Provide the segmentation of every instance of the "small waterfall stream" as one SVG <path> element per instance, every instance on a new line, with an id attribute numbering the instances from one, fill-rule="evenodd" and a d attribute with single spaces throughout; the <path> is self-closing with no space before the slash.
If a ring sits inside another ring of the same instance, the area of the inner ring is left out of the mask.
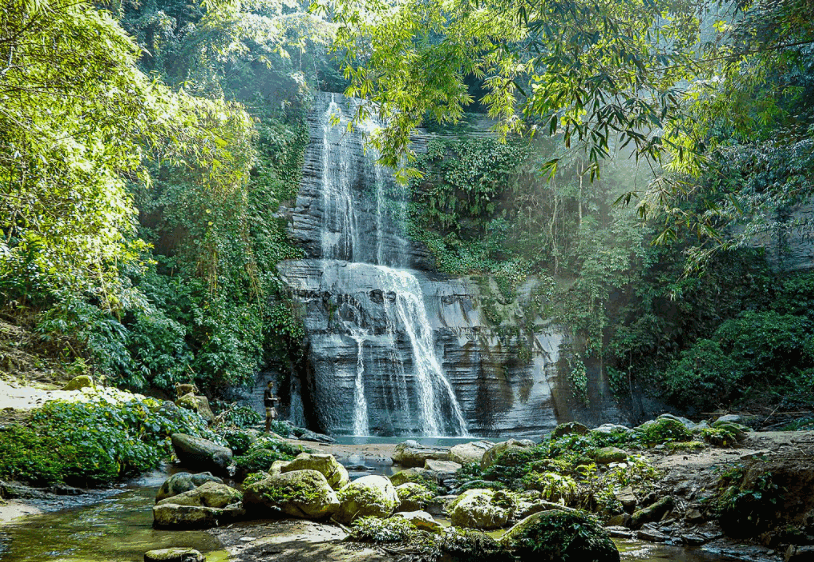
<path id="1" fill-rule="evenodd" d="M 370 433 L 368 379 L 381 373 L 381 368 L 368 370 L 367 365 L 377 361 L 367 343 L 375 341 L 379 353 L 384 348 L 388 364 L 390 396 L 385 397 L 385 412 L 408 420 L 413 433 L 423 435 L 467 435 L 467 425 L 453 388 L 444 373 L 438 358 L 420 284 L 415 274 L 407 268 L 404 258 L 408 242 L 403 232 L 406 189 L 395 184 L 390 173 L 375 162 L 376 155 L 365 150 L 363 137 L 376 129 L 374 123 L 365 123 L 356 131 L 349 131 L 348 124 L 352 116 L 345 114 L 334 93 L 318 97 L 316 110 L 321 130 L 321 181 L 320 254 L 326 271 L 334 267 L 346 267 L 350 273 L 351 286 L 336 286 L 336 294 L 346 295 L 336 313 L 334 328 L 337 335 L 351 338 L 355 344 L 356 357 L 352 391 L 353 399 L 352 423 L 340 424 L 358 436 Z M 381 295 L 380 302 L 350 298 L 356 289 L 352 285 L 355 269 L 359 276 L 376 279 L 374 291 Z M 370 325 L 368 318 L 372 315 L 379 317 L 378 325 Z M 365 185 L 359 185 L 360 176 Z"/>

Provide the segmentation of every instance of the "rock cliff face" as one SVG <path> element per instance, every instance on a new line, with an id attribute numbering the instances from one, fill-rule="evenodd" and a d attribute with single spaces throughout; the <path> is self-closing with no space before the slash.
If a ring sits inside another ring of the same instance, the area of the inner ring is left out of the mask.
<path id="1" fill-rule="evenodd" d="M 469 279 L 451 279 L 433 273 L 430 253 L 403 234 L 402 221 L 406 205 L 405 194 L 363 149 L 362 131 L 346 132 L 347 120 L 358 103 L 336 94 L 319 94 L 310 118 L 311 141 L 307 149 L 304 178 L 293 215 L 292 236 L 306 249 L 307 259 L 282 263 L 279 270 L 300 306 L 307 336 L 307 371 L 291 381 L 292 420 L 303 419 L 301 407 L 318 430 L 336 434 L 379 435 L 539 435 L 569 416 L 570 391 L 558 371 L 561 344 L 568 339 L 562 331 L 535 318 L 526 318 L 523 305 L 506 305 L 503 323 L 495 327 L 483 317 L 484 287 Z"/>

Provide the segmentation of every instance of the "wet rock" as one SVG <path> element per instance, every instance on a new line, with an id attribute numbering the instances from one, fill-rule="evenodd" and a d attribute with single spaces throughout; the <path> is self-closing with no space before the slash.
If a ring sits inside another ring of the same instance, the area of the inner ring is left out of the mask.
<path id="1" fill-rule="evenodd" d="M 224 508 L 230 505 L 239 503 L 242 499 L 243 494 L 239 490 L 218 482 L 209 481 L 194 489 L 160 500 L 157 505 L 171 504 L 220 508 Z"/>
<path id="2" fill-rule="evenodd" d="M 620 527 L 628 527 L 632 516 L 628 513 L 621 513 L 610 517 L 607 522 L 609 526 Z"/>
<path id="3" fill-rule="evenodd" d="M 205 396 L 197 396 L 190 392 L 182 396 L 175 401 L 176 405 L 182 408 L 196 412 L 205 420 L 208 422 L 212 422 L 215 418 L 210 406 L 208 400 Z"/>
<path id="4" fill-rule="evenodd" d="M 334 443 L 336 439 L 327 435 L 319 433 L 303 428 L 292 428 L 291 433 L 298 439 L 308 441 L 323 443 Z"/>
<path id="5" fill-rule="evenodd" d="M 669 537 L 663 533 L 652 529 L 642 529 L 637 532 L 637 539 L 652 542 L 666 542 Z"/>
<path id="6" fill-rule="evenodd" d="M 638 529 L 646 523 L 653 522 L 661 520 L 663 516 L 671 510 L 674 504 L 673 496 L 665 496 L 648 507 L 637 511 L 633 515 L 630 524 L 631 528 Z"/>
<path id="7" fill-rule="evenodd" d="M 482 470 L 486 470 L 493 465 L 499 456 L 513 449 L 524 449 L 533 447 L 535 445 L 533 441 L 529 440 L 519 440 L 511 439 L 496 444 L 483 454 L 480 465 Z"/>
<path id="8" fill-rule="evenodd" d="M 625 527 L 613 525 L 606 525 L 605 529 L 611 537 L 616 538 L 622 538 L 629 539 L 634 537 L 636 533 Z"/>
<path id="9" fill-rule="evenodd" d="M 425 463 L 426 474 L 437 482 L 441 486 L 445 488 L 456 485 L 456 472 L 461 468 L 460 464 L 450 461 L 440 461 L 428 459 Z"/>
<path id="10" fill-rule="evenodd" d="M 165 528 L 204 528 L 213 527 L 219 525 L 224 514 L 224 510 L 217 508 L 189 505 L 180 505 L 169 503 L 158 504 L 153 507 L 154 526 Z"/>
<path id="11" fill-rule="evenodd" d="M 605 465 L 605 464 L 626 462 L 627 458 L 627 452 L 617 447 L 604 447 L 597 450 L 594 458 L 595 464 Z"/>
<path id="12" fill-rule="evenodd" d="M 179 459 L 182 463 L 194 465 L 209 469 L 221 473 L 225 473 L 232 460 L 232 450 L 205 439 L 175 432 L 171 437 L 174 450 Z"/>
<path id="13" fill-rule="evenodd" d="M 573 434 L 584 435 L 590 431 L 588 427 L 578 422 L 568 422 L 560 424 L 550 433 L 549 437 L 552 439 L 556 439 L 564 436 Z"/>
<path id="14" fill-rule="evenodd" d="M 95 384 L 91 376 L 87 375 L 81 375 L 76 377 L 75 377 L 64 386 L 61 390 L 70 391 L 81 390 L 85 388 L 95 388 Z"/>
<path id="15" fill-rule="evenodd" d="M 301 453 L 293 460 L 279 466 L 280 470 L 283 473 L 299 470 L 315 470 L 324 475 L 328 483 L 334 490 L 340 489 L 349 483 L 348 471 L 330 454 L 317 454 Z"/>
<path id="16" fill-rule="evenodd" d="M 278 474 L 271 474 L 263 478 L 249 482 L 244 488 L 244 504 L 249 511 L 261 508 L 281 511 L 291 516 L 308 519 L 321 519 L 332 515 L 340 507 L 336 494 L 322 474 L 315 470 L 299 470 Z"/>
<path id="17" fill-rule="evenodd" d="M 620 555 L 609 535 L 604 529 L 585 516 L 576 512 L 570 511 L 551 510 L 534 514 L 522 520 L 504 534 L 500 541 L 505 546 L 513 550 L 514 555 L 521 561 L 562 560 L 605 562 L 619 562 Z"/>
<path id="18" fill-rule="evenodd" d="M 427 531 L 433 533 L 438 533 L 443 530 L 443 526 L 432 518 L 432 517 L 428 512 L 417 510 L 416 511 L 404 512 L 398 512 L 391 517 L 403 519 L 413 524 L 417 529 Z"/>
<path id="19" fill-rule="evenodd" d="M 408 440 L 397 445 L 392 456 L 393 462 L 405 467 L 423 467 L 428 459 L 437 460 L 449 460 L 449 449 L 442 447 L 431 447 L 422 445 L 417 442 L 412 440 Z"/>
<path id="20" fill-rule="evenodd" d="M 450 448 L 449 453 L 449 459 L 454 462 L 458 463 L 462 465 L 469 463 L 480 463 L 486 451 L 492 448 L 494 444 L 488 441 L 476 441 L 474 442 L 458 444 Z"/>
<path id="21" fill-rule="evenodd" d="M 209 481 L 222 483 L 221 479 L 212 475 L 210 472 L 206 472 L 195 474 L 191 474 L 187 472 L 179 472 L 169 477 L 162 485 L 159 489 L 156 498 L 156 502 L 194 489 L 199 486 Z"/>
<path id="22" fill-rule="evenodd" d="M 453 525 L 461 527 L 487 530 L 500 528 L 507 524 L 512 514 L 511 510 L 494 503 L 495 491 L 486 489 L 472 489 L 463 493 L 447 507 L 450 519 Z"/>
<path id="23" fill-rule="evenodd" d="M 679 537 L 683 543 L 689 546 L 699 546 L 708 541 L 703 535 L 697 534 L 687 533 L 689 534 L 683 534 Z"/>
<path id="24" fill-rule="evenodd" d="M 355 518 L 368 516 L 381 517 L 389 517 L 401 503 L 395 488 L 389 480 L 382 476 L 372 475 L 363 477 L 352 482 L 339 491 L 337 495 L 340 505 L 334 516 L 335 521 L 345 524 L 350 524 Z"/>
<path id="25" fill-rule="evenodd" d="M 165 549 L 157 549 L 148 551 L 144 555 L 144 562 L 205 562 L 205 557 L 197 550 L 190 548 L 167 548 Z"/>

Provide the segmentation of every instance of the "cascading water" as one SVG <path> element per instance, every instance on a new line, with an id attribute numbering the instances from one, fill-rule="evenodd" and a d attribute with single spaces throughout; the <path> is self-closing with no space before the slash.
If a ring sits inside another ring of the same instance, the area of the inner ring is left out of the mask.
<path id="1" fill-rule="evenodd" d="M 376 125 L 368 123 L 349 131 L 346 126 L 360 101 L 334 94 L 320 93 L 309 116 L 310 141 L 306 149 L 302 183 L 294 210 L 290 208 L 291 235 L 305 251 L 307 258 L 282 262 L 277 269 L 296 301 L 305 332 L 306 359 L 291 385 L 291 414 L 307 421 L 311 429 L 333 434 L 432 435 L 537 436 L 557 425 L 557 415 L 569 416 L 570 390 L 560 390 L 557 365 L 563 334 L 550 320 L 535 315 L 533 280 L 517 290 L 518 302 L 501 304 L 506 324 L 498 326 L 482 315 L 484 303 L 494 304 L 500 293 L 497 286 L 490 292 L 483 289 L 485 279 L 452 278 L 438 274 L 428 249 L 405 236 L 404 219 L 408 203 L 405 187 L 396 184 L 388 170 L 375 165 L 375 154 L 365 151 L 362 133 L 374 131 Z M 428 145 L 428 136 L 415 139 L 418 152 Z M 612 413 L 603 412 L 602 420 L 614 419 Z"/>
<path id="2" fill-rule="evenodd" d="M 342 300 L 334 325 L 337 335 L 349 337 L 355 342 L 356 359 L 353 387 L 352 433 L 367 434 L 370 430 L 367 390 L 369 375 L 365 356 L 367 344 L 375 340 L 377 350 L 386 349 L 384 360 L 390 362 L 389 396 L 385 397 L 385 411 L 412 420 L 412 431 L 424 435 L 463 435 L 467 433 L 466 423 L 452 386 L 445 376 L 438 359 L 420 285 L 414 273 L 402 267 L 407 241 L 403 234 L 404 190 L 397 186 L 388 172 L 375 163 L 376 154 L 367 154 L 359 163 L 359 154 L 365 152 L 362 135 L 348 133 L 348 119 L 332 93 L 319 110 L 321 133 L 321 190 L 320 251 L 327 270 L 342 262 L 341 266 L 378 281 L 378 290 L 383 296 L 380 303 Z M 379 333 L 364 320 L 371 314 L 380 316 Z M 349 285 L 335 287 L 336 294 L 353 294 L 353 275 Z M 365 123 L 360 129 L 367 134 L 374 130 L 375 124 Z M 363 229 L 363 222 L 372 220 L 375 233 Z M 362 175 L 365 185 L 359 185 L 358 165 L 366 169 Z"/>

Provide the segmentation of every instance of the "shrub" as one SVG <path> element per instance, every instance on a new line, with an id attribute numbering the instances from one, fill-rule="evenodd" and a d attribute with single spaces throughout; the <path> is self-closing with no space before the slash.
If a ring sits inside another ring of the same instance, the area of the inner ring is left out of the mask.
<path id="1" fill-rule="evenodd" d="M 540 491 L 544 499 L 554 502 L 561 502 L 566 505 L 573 504 L 577 499 L 579 492 L 578 486 L 573 478 L 550 472 L 540 473 L 533 472 L 525 475 L 522 481 L 526 488 Z"/>
<path id="2" fill-rule="evenodd" d="M 692 432 L 682 423 L 678 420 L 672 418 L 664 417 L 644 424 L 636 429 L 636 438 L 643 443 L 650 445 L 679 441 L 688 441 L 692 439 Z"/>
<path id="3" fill-rule="evenodd" d="M 584 560 L 592 560 L 596 562 L 619 561 L 619 553 L 610 538 L 595 519 L 579 512 L 553 510 L 534 514 L 504 536 L 503 543 L 508 546 L 522 559 L 546 560 L 570 562 L 580 562 Z"/>
<path id="4" fill-rule="evenodd" d="M 256 437 L 246 431 L 238 430 L 226 430 L 222 435 L 230 448 L 232 449 L 234 456 L 241 456 L 246 454 L 256 439 Z"/>

